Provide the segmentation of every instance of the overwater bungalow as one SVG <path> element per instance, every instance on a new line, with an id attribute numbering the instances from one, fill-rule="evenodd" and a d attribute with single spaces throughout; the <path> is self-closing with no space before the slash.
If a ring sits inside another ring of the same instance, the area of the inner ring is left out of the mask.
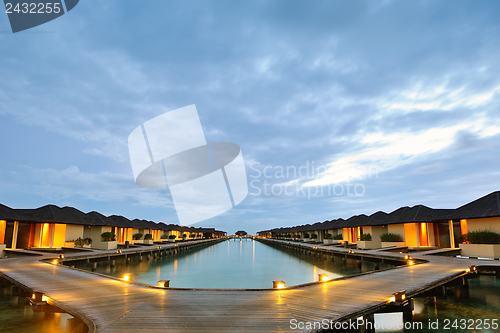
<path id="1" fill-rule="evenodd" d="M 189 240 L 205 238 L 216 238 L 226 236 L 225 232 L 216 230 L 212 228 L 195 228 L 136 219 L 130 220 L 125 217 L 117 215 L 106 216 L 94 211 L 86 213 L 71 207 L 60 207 L 53 205 L 48 205 L 34 209 L 13 209 L 0 203 L 0 256 L 4 255 L 4 249 L 42 249 L 46 250 L 77 246 L 103 250 L 116 249 L 119 244 L 134 243 L 152 243 L 156 241 L 164 241 L 174 234 L 177 240 Z M 137 237 L 139 233 L 141 237 Z"/>
<path id="2" fill-rule="evenodd" d="M 396 242 L 398 246 L 421 247 L 458 248 L 460 235 L 464 235 L 471 231 L 488 230 L 500 233 L 500 191 L 496 191 L 455 209 L 436 209 L 421 205 L 410 207 L 401 207 L 389 213 L 379 211 L 368 216 L 363 214 L 353 216 L 345 220 L 339 219 L 318 223 L 301 225 L 293 227 L 271 229 L 258 232 L 261 237 L 283 237 L 286 233 L 297 232 L 303 240 L 305 234 L 311 235 L 316 233 L 318 241 L 322 241 L 326 234 L 337 235 L 342 234 L 342 240 L 351 243 L 360 243 L 363 235 L 370 234 L 372 240 L 368 243 L 362 241 L 363 248 L 380 248 L 388 245 L 381 243 L 381 235 L 390 233 L 399 236 L 399 241 L 390 243 L 389 246 L 394 246 Z"/>

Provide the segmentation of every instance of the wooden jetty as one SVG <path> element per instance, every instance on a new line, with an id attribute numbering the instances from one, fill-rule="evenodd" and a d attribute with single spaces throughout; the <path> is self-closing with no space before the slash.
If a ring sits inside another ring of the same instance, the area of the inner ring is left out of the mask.
<path id="1" fill-rule="evenodd" d="M 497 269 L 500 263 L 496 261 L 481 261 L 412 253 L 412 257 L 425 263 L 407 266 L 320 283 L 314 283 L 295 288 L 272 290 L 186 290 L 153 288 L 102 276 L 64 266 L 40 261 L 41 257 L 25 257 L 0 260 L 0 271 L 4 277 L 27 289 L 44 293 L 48 298 L 48 303 L 58 307 L 83 320 L 89 328 L 89 332 L 116 333 L 121 332 L 286 332 L 291 331 L 290 320 L 301 322 L 316 322 L 324 320 L 342 321 L 364 315 L 387 306 L 393 293 L 406 289 L 408 297 L 427 291 L 465 275 L 469 265 L 487 265 Z M 320 251 L 325 254 L 348 255 L 402 260 L 405 254 L 347 249 L 280 241 L 281 246 L 291 246 L 309 251 Z M 122 250 L 124 253 L 136 253 L 153 250 L 147 247 Z M 113 255 L 116 251 L 98 251 L 102 255 Z M 162 250 L 170 249 L 173 245 L 161 245 Z M 76 257 L 80 254 L 68 254 L 68 258 Z M 43 259 L 51 258 L 48 253 Z"/>

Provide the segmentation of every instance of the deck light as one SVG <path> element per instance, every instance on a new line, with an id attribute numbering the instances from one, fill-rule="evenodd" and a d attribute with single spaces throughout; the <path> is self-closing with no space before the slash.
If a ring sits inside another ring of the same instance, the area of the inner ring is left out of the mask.
<path id="1" fill-rule="evenodd" d="M 64 254 L 60 254 L 59 257 L 59 259 L 65 259 L 65 255 Z"/>
<path id="2" fill-rule="evenodd" d="M 169 284 L 170 280 L 159 280 L 158 283 L 158 287 L 164 288 L 168 288 L 169 286 Z"/>
<path id="3" fill-rule="evenodd" d="M 276 289 L 281 289 L 285 287 L 285 282 L 283 281 L 273 281 L 273 288 Z"/>
<path id="4" fill-rule="evenodd" d="M 409 260 L 408 263 L 408 265 L 412 266 L 413 264 L 414 266 L 414 261 L 413 260 Z"/>
<path id="5" fill-rule="evenodd" d="M 116 253 L 121 254 L 122 252 L 121 248 L 119 251 L 118 249 Z"/>
<path id="6" fill-rule="evenodd" d="M 52 264 L 56 265 L 60 262 L 59 261 L 58 259 L 54 259 L 52 262 Z"/>
<path id="7" fill-rule="evenodd" d="M 44 293 L 38 291 L 34 291 L 31 298 L 33 300 L 31 301 L 38 302 L 42 302 L 43 300 Z"/>
<path id="8" fill-rule="evenodd" d="M 472 265 L 470 266 L 466 269 L 467 273 L 477 273 L 477 269 L 475 265 Z"/>
<path id="9" fill-rule="evenodd" d="M 348 254 L 352 254 L 355 252 L 352 250 L 350 250 L 349 249 Z"/>
<path id="10" fill-rule="evenodd" d="M 157 246 L 157 249 L 161 249 L 161 246 Z"/>
<path id="11" fill-rule="evenodd" d="M 313 249 L 316 250 L 317 248 L 317 246 L 313 246 Z"/>
<path id="12" fill-rule="evenodd" d="M 393 294 L 394 296 L 394 301 L 397 302 L 404 302 L 406 299 L 406 290 L 402 290 L 404 291 L 400 291 Z"/>
<path id="13" fill-rule="evenodd" d="M 328 280 L 328 275 L 326 274 L 318 274 L 318 281 L 322 282 Z"/>
<path id="14" fill-rule="evenodd" d="M 410 258 L 410 256 L 409 255 L 405 255 L 404 259 L 407 260 L 411 259 Z"/>
<path id="15" fill-rule="evenodd" d="M 132 281 L 132 275 L 131 273 L 127 273 L 123 276 L 122 280 L 127 281 Z"/>

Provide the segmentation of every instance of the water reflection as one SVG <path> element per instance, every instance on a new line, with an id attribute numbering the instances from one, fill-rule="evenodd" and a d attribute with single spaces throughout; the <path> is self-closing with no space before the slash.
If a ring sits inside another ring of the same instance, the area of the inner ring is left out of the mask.
<path id="1" fill-rule="evenodd" d="M 230 240 L 225 242 L 211 245 L 205 248 L 194 249 L 177 255 L 163 256 L 158 259 L 144 260 L 140 262 L 133 255 L 129 265 L 125 265 L 125 260 L 117 259 L 115 268 L 110 268 L 108 262 L 98 262 L 97 272 L 119 277 L 126 272 L 132 272 L 135 281 L 155 285 L 159 279 L 170 280 L 170 287 L 201 288 L 272 288 L 272 280 L 284 280 L 288 286 L 317 281 L 318 274 L 327 274 L 331 278 L 349 275 L 374 270 L 374 263 L 368 262 L 363 262 L 361 268 L 357 267 L 356 260 L 348 260 L 344 264 L 339 256 L 333 263 L 330 256 L 321 258 L 298 252 L 281 250 L 252 240 Z M 80 268 L 91 270 L 92 263 L 76 266 Z M 392 267 L 388 264 L 380 264 L 381 269 Z M 198 254 L 200 260 L 188 260 Z M 161 267 L 159 277 L 157 267 Z"/>
<path id="2" fill-rule="evenodd" d="M 30 306 L 25 305 L 25 297 L 17 296 L 11 296 L 11 286 L 0 286 L 0 332 L 30 333 L 62 333 L 66 332 L 66 323 L 67 319 L 73 318 L 70 314 L 58 313 L 46 314 L 42 312 L 33 312 Z"/>
<path id="3" fill-rule="evenodd" d="M 414 299 L 415 309 L 412 318 L 413 322 L 424 322 L 423 329 L 418 332 L 494 332 L 498 332 L 500 328 L 495 330 L 477 329 L 461 329 L 460 321 L 473 319 L 476 324 L 487 318 L 491 324 L 491 319 L 496 319 L 500 326 L 500 279 L 493 276 L 482 276 L 479 278 L 469 280 L 469 288 L 463 287 L 447 288 L 446 295 L 429 298 L 418 298 Z M 428 322 L 434 323 L 439 319 L 439 329 L 432 329 L 428 327 Z M 447 330 L 445 329 L 446 319 L 451 320 Z M 405 332 L 417 332 L 417 330 L 405 330 Z M 452 326 L 457 319 L 457 327 Z"/>

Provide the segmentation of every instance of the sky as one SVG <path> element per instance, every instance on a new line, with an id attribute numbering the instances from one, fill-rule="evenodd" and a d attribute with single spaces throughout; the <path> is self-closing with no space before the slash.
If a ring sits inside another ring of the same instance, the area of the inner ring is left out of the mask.
<path id="1" fill-rule="evenodd" d="M 169 190 L 147 190 L 135 185 L 127 143 L 128 135 L 143 122 L 169 111 L 195 103 L 207 141 L 233 142 L 239 145 L 245 162 L 249 192 L 245 200 L 227 212 L 194 225 L 213 227 L 232 233 L 240 229 L 252 233 L 269 228 L 319 222 L 422 204 L 435 208 L 455 208 L 500 188 L 500 1 L 254 1 L 250 2 L 204 1 L 107 0 L 103 1 L 81 1 L 71 12 L 40 26 L 13 35 L 6 14 L 0 14 L 0 203 L 15 208 L 35 208 L 49 204 L 166 223 L 180 223 Z"/>

